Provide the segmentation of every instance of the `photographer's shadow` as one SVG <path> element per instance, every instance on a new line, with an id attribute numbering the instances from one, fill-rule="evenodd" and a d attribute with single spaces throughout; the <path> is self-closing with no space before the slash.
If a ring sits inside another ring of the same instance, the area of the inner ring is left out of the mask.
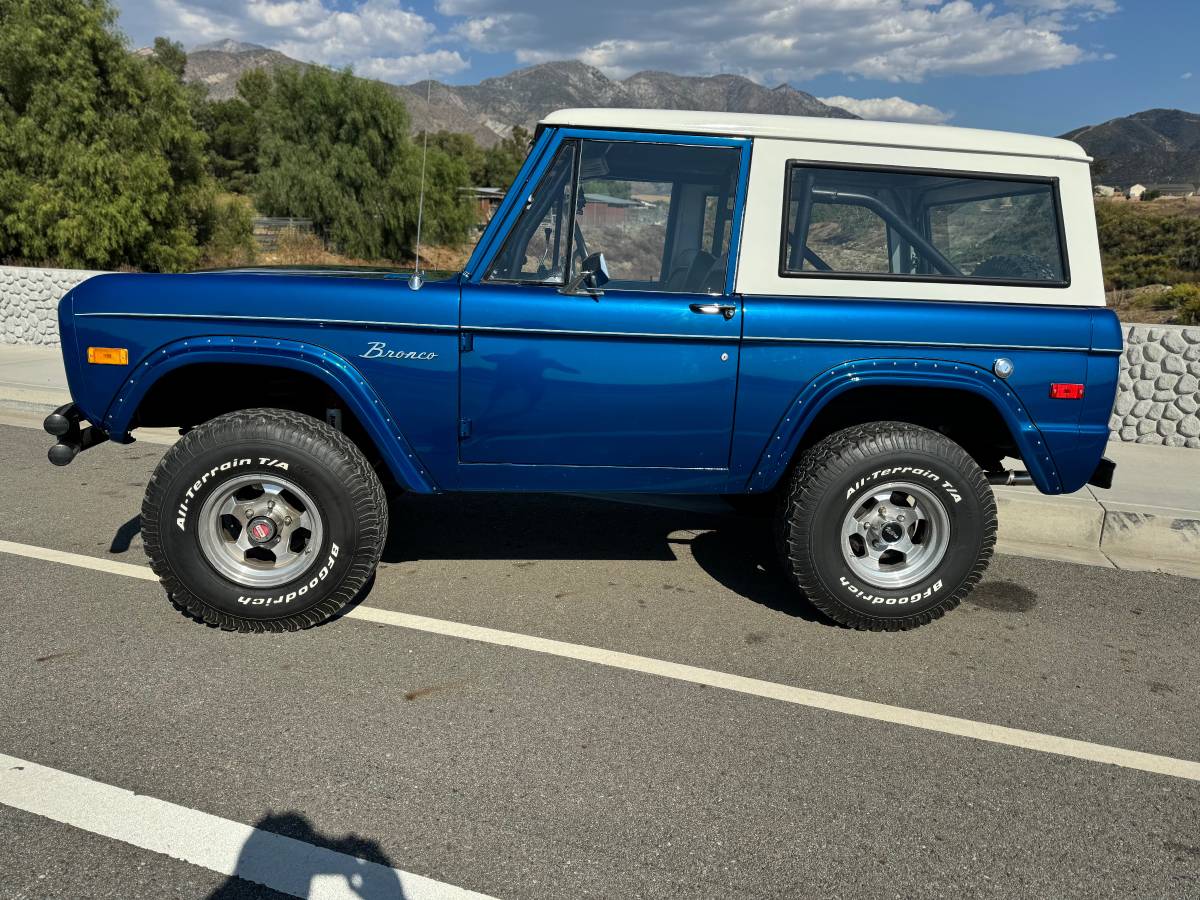
<path id="1" fill-rule="evenodd" d="M 403 900 L 405 895 L 399 874 L 377 842 L 353 834 L 333 839 L 315 830 L 307 818 L 298 812 L 268 813 L 255 824 L 255 830 L 241 848 L 234 874 L 209 895 L 208 900 L 243 900 L 287 895 L 304 897 L 311 896 L 318 882 L 333 880 L 349 888 L 349 895 L 369 900 Z"/>

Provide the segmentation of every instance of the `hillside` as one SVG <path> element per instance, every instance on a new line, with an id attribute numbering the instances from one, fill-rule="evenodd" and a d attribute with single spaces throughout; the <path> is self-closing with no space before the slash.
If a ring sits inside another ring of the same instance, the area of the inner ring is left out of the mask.
<path id="1" fill-rule="evenodd" d="M 530 129 L 549 112 L 559 108 L 586 106 L 693 109 L 852 118 L 856 117 L 839 108 L 826 105 L 813 96 L 784 84 L 770 89 L 737 75 L 690 77 L 661 72 L 643 71 L 623 80 L 610 79 L 599 70 L 577 61 L 560 61 L 528 67 L 472 85 L 447 85 L 437 81 L 387 87 L 402 97 L 411 114 L 414 129 L 447 130 L 468 133 L 484 146 L 492 145 L 518 125 Z M 232 97 L 240 74 L 255 68 L 302 67 L 309 65 L 272 50 L 231 40 L 203 46 L 189 54 L 185 79 L 206 84 L 213 99 Z"/>
<path id="2" fill-rule="evenodd" d="M 1200 114 L 1171 109 L 1152 109 L 1092 126 L 1084 126 L 1061 136 L 1079 142 L 1097 161 L 1094 176 L 1096 181 L 1126 187 L 1134 183 L 1179 182 L 1200 183 Z"/>

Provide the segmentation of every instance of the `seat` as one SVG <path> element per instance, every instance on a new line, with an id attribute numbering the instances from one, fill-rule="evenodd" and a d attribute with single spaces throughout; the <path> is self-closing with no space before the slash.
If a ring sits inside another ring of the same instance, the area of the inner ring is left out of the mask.
<path id="1" fill-rule="evenodd" d="M 728 260 L 727 254 L 715 258 L 710 266 L 700 290 L 706 293 L 716 294 L 723 293 L 725 289 Z"/>
<path id="2" fill-rule="evenodd" d="M 705 285 L 716 259 L 713 254 L 700 250 L 695 252 L 695 256 L 688 268 L 682 291 L 689 293 L 702 293 L 705 289 Z"/>
<path id="3" fill-rule="evenodd" d="M 670 292 L 684 292 L 687 288 L 687 280 L 693 262 L 700 251 L 694 248 L 688 248 L 676 253 L 671 270 L 666 282 L 665 289 Z"/>

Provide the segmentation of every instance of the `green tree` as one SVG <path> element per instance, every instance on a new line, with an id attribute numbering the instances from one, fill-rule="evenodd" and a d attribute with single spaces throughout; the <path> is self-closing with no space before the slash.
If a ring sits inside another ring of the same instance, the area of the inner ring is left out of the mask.
<path id="1" fill-rule="evenodd" d="M 486 150 L 480 147 L 471 135 L 463 133 L 440 131 L 429 135 L 430 147 L 436 147 L 451 157 L 461 160 L 467 165 L 472 186 L 506 188 L 510 186 L 529 152 L 530 140 L 529 132 L 517 125 L 510 136 Z M 424 133 L 419 133 L 414 140 L 419 145 Z"/>
<path id="2" fill-rule="evenodd" d="M 471 184 L 475 186 L 484 186 L 478 179 L 483 170 L 485 161 L 485 153 L 470 134 L 442 130 L 428 135 L 429 146 L 443 152 L 450 158 L 459 160 L 466 166 Z M 414 144 L 421 146 L 425 132 L 420 132 L 414 138 Z"/>
<path id="3" fill-rule="evenodd" d="M 0 0 L 0 256 L 77 267 L 115 267 L 127 265 L 163 270 L 184 270 L 196 262 L 210 216 L 213 186 L 205 170 L 204 136 L 193 121 L 191 98 L 178 81 L 169 51 L 143 59 L 128 52 L 122 36 L 114 29 L 115 11 L 107 0 Z"/>
<path id="4" fill-rule="evenodd" d="M 485 151 L 482 165 L 471 173 L 476 185 L 506 188 L 511 185 L 529 152 L 531 137 L 530 133 L 520 126 L 516 126 L 509 136 Z"/>
<path id="5" fill-rule="evenodd" d="M 164 37 L 155 37 L 151 58 L 166 69 L 178 82 L 183 83 L 187 62 L 187 56 L 181 43 L 172 41 Z"/>
<path id="6" fill-rule="evenodd" d="M 258 167 L 254 190 L 257 208 L 265 214 L 302 216 L 313 220 L 316 230 L 345 254 L 366 258 L 404 259 L 415 241 L 421 173 L 421 149 L 408 136 L 409 119 L 404 105 L 381 84 L 355 78 L 350 71 L 335 72 L 315 67 L 302 71 L 283 69 L 274 72 L 263 95 L 256 97 L 260 139 Z M 466 163 L 450 156 L 430 142 L 425 190 L 424 239 L 432 243 L 461 242 L 472 222 L 472 212 L 460 190 L 470 182 Z"/>
<path id="7" fill-rule="evenodd" d="M 210 170 L 222 187 L 231 192 L 246 194 L 252 190 L 254 176 L 257 172 L 257 160 L 259 148 L 258 127 L 254 108 L 240 96 L 226 100 L 206 102 L 199 109 L 197 119 L 207 135 Z"/>

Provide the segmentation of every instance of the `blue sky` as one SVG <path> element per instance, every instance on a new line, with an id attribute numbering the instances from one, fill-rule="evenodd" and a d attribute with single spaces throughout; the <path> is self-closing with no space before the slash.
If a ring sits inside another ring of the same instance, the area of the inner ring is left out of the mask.
<path id="1" fill-rule="evenodd" d="M 226 37 L 261 44 L 307 61 L 353 68 L 360 74 L 404 84 L 430 75 L 451 83 L 470 83 L 533 63 L 566 58 L 580 59 L 617 78 L 648 68 L 697 75 L 734 72 L 769 86 L 785 82 L 866 116 L 1054 134 L 1152 107 L 1175 107 L 1200 112 L 1200 0 L 694 0 L 412 0 L 118 0 L 121 27 L 139 47 L 164 34 L 190 47 Z"/>

